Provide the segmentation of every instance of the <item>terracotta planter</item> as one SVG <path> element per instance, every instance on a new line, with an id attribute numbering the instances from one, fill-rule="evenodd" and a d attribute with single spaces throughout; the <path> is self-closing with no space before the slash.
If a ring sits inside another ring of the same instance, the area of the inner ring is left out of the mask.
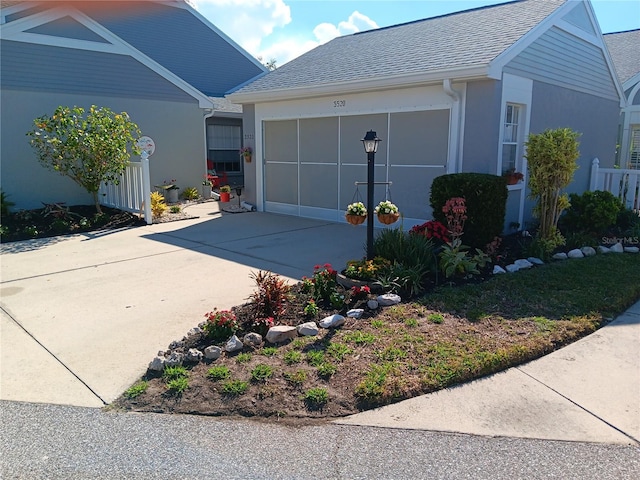
<path id="1" fill-rule="evenodd" d="M 230 195 L 232 195 L 228 192 L 220 192 L 220 201 L 223 202 L 229 202 L 230 200 Z"/>
<path id="2" fill-rule="evenodd" d="M 381 214 L 379 212 L 378 216 L 378 220 L 382 223 L 386 225 L 389 225 L 394 223 L 399 219 L 400 215 L 399 213 Z"/>
<path id="3" fill-rule="evenodd" d="M 250 163 L 251 163 L 252 160 L 252 156 L 250 155 L 244 155 L 245 162 Z"/>
<path id="4" fill-rule="evenodd" d="M 345 219 L 346 217 L 347 222 L 353 225 L 359 225 L 363 223 L 366 219 L 366 215 L 363 215 L 345 214 Z"/>
<path id="5" fill-rule="evenodd" d="M 512 175 L 508 175 L 506 178 L 507 180 L 507 184 L 509 185 L 513 185 L 517 184 L 519 180 L 518 179 L 516 176 Z"/>

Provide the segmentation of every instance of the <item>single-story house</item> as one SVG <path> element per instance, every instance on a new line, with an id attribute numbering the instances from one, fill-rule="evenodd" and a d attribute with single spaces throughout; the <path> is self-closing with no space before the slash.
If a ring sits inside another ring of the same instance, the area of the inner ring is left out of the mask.
<path id="1" fill-rule="evenodd" d="M 183 0 L 83 1 L 78 0 L 17 2 L 2 0 L 0 16 L 0 90 L 2 106 L 1 119 L 1 187 L 18 209 L 42 207 L 41 202 L 65 202 L 69 204 L 91 204 L 91 196 L 70 180 L 41 167 L 25 133 L 33 128 L 33 119 L 50 114 L 60 105 L 88 107 L 92 105 L 108 107 L 117 112 L 126 111 L 145 135 L 154 138 L 156 149 L 150 160 L 151 186 L 174 180 L 179 187 L 199 187 L 207 170 L 207 158 L 217 169 L 226 171 L 230 182 L 242 183 L 243 165 L 239 153 L 242 143 L 241 108 L 223 98 L 228 91 L 266 72 L 266 68 L 225 35 Z"/>
<path id="2" fill-rule="evenodd" d="M 620 117 L 619 127 L 617 164 L 623 168 L 640 169 L 640 29 L 608 34 L 603 35 L 608 48 L 620 82 L 624 91 L 624 104 Z"/>
<path id="3" fill-rule="evenodd" d="M 509 186 L 506 226 L 514 222 L 524 225 L 531 217 L 532 201 L 527 199 L 525 145 L 528 134 L 551 128 L 569 127 L 581 133 L 579 168 L 568 191 L 579 192 L 588 189 L 591 160 L 598 156 L 601 166 L 613 166 L 618 119 L 623 94 L 589 0 L 518 0 L 336 38 L 229 94 L 230 101 L 243 105 L 244 133 L 255 138 L 256 161 L 245 172 L 246 182 L 255 184 L 252 200 L 260 210 L 338 221 L 357 193 L 366 198 L 364 187 L 356 190 L 355 182 L 367 181 L 366 155 L 360 141 L 370 129 L 382 140 L 375 158 L 375 182 L 390 182 L 391 198 L 404 215 L 405 229 L 432 217 L 429 205 L 430 185 L 435 177 L 453 172 L 477 172 L 500 175 L 512 168 L 525 174 L 524 182 Z M 375 204 L 388 196 L 387 185 L 376 185 Z"/>

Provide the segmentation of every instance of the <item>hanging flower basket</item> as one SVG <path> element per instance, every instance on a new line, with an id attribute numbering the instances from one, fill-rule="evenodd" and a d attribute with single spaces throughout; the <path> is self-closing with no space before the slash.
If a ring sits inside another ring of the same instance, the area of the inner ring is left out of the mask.
<path id="1" fill-rule="evenodd" d="M 392 213 L 386 214 L 382 213 L 378 213 L 378 220 L 382 223 L 386 225 L 389 225 L 394 223 L 399 219 L 400 215 L 399 213 Z"/>
<path id="2" fill-rule="evenodd" d="M 363 223 L 366 219 L 367 215 L 362 215 L 348 214 L 348 213 L 344 215 L 347 221 L 347 222 L 353 225 L 359 225 Z"/>
<path id="3" fill-rule="evenodd" d="M 386 225 L 393 224 L 399 219 L 400 215 L 398 209 L 398 207 L 389 201 L 381 201 L 375 209 L 375 213 L 376 213 L 380 222 Z"/>

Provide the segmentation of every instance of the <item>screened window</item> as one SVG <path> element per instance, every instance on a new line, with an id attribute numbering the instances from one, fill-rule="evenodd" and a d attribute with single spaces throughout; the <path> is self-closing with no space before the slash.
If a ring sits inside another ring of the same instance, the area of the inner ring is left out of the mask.
<path id="1" fill-rule="evenodd" d="M 636 169 L 640 169 L 640 125 L 632 126 L 631 133 L 631 143 L 629 168 Z"/>
<path id="2" fill-rule="evenodd" d="M 518 171 L 518 152 L 520 149 L 519 141 L 520 143 L 520 129 L 521 107 L 513 104 L 507 104 L 505 114 L 503 134 L 502 157 L 502 170 L 505 174 L 509 170 Z"/>
<path id="3" fill-rule="evenodd" d="M 208 159 L 212 161 L 216 172 L 240 173 L 242 165 L 239 151 L 241 147 L 241 127 L 238 125 L 207 125 L 207 139 L 209 150 L 209 154 Z"/>

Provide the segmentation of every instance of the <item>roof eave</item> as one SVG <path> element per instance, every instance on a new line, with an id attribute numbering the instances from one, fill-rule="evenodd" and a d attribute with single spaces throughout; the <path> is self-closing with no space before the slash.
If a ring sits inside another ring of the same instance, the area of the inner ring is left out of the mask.
<path id="1" fill-rule="evenodd" d="M 454 82 L 486 78 L 490 79 L 488 65 L 478 65 L 469 67 L 444 69 L 430 72 L 387 76 L 365 80 L 358 80 L 343 82 L 337 82 L 320 85 L 289 88 L 283 89 L 273 89 L 256 92 L 237 92 L 228 94 L 226 98 L 236 104 L 247 104 L 260 103 L 316 97 L 339 94 L 347 94 L 360 93 L 434 84 L 439 84 L 445 79 L 449 79 Z"/>

